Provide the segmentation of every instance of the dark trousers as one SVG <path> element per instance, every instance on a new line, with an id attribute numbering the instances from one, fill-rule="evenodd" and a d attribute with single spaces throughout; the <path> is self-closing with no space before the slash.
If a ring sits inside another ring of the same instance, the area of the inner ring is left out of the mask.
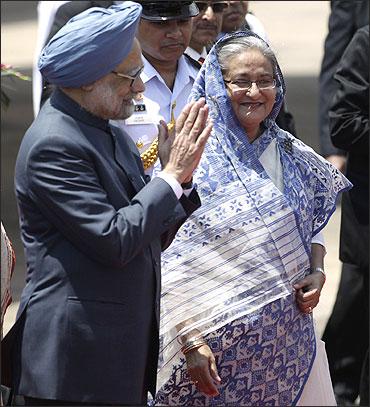
<path id="1" fill-rule="evenodd" d="M 363 366 L 361 375 L 360 392 L 360 406 L 369 406 L 369 350 L 368 348 L 365 358 Z"/>
<path id="2" fill-rule="evenodd" d="M 368 282 L 368 270 L 365 270 L 355 265 L 343 263 L 342 274 L 335 304 L 331 315 L 326 326 L 322 339 L 325 342 L 332 382 L 337 400 L 338 404 L 353 403 L 359 395 L 361 373 L 366 354 L 369 344 L 369 298 L 367 286 Z"/>

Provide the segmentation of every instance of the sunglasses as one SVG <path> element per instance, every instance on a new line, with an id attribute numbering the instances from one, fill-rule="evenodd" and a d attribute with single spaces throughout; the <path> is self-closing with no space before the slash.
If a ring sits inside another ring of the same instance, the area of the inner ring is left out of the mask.
<path id="1" fill-rule="evenodd" d="M 214 13 L 221 13 L 225 10 L 224 9 L 228 7 L 228 3 L 225 1 L 214 2 L 202 1 L 195 1 L 200 13 L 205 12 L 209 6 L 210 7 L 212 8 Z"/>

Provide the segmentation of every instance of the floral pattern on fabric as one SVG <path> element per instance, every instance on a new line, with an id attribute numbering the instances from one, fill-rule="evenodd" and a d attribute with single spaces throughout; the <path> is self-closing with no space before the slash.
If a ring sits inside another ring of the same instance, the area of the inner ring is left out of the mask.
<path id="1" fill-rule="evenodd" d="M 214 398 L 208 397 L 199 392 L 191 381 L 187 373 L 185 358 L 181 357 L 179 364 L 174 367 L 172 374 L 167 382 L 158 392 L 156 396 L 155 405 L 186 406 L 290 406 L 295 405 L 301 394 L 316 351 L 315 346 L 313 325 L 307 321 L 313 317 L 300 312 L 295 304 L 294 295 L 270 303 L 246 318 L 240 319 L 228 324 L 205 337 L 214 355 L 222 382 L 219 388 L 220 395 Z"/>

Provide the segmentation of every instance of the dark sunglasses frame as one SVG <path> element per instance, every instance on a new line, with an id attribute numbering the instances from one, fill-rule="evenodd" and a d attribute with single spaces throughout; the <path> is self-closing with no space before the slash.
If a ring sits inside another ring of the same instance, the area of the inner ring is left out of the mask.
<path id="1" fill-rule="evenodd" d="M 220 13 L 224 11 L 228 6 L 228 3 L 225 1 L 214 2 L 208 1 L 195 1 L 200 13 L 201 13 L 207 10 L 208 7 L 211 7 L 213 9 L 214 13 Z"/>

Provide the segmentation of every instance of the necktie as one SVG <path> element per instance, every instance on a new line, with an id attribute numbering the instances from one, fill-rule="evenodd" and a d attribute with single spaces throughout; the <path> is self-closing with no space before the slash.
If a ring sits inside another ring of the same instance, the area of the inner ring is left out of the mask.
<path id="1" fill-rule="evenodd" d="M 202 57 L 201 56 L 198 60 L 198 62 L 202 65 L 204 63 L 205 59 Z"/>

